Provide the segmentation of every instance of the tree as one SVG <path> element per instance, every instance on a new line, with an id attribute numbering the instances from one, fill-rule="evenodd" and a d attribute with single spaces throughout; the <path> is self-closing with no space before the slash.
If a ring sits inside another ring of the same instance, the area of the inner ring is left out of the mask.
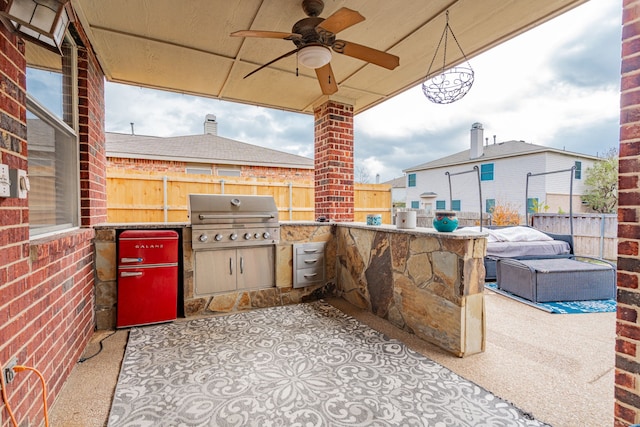
<path id="1" fill-rule="evenodd" d="M 518 225 L 521 223 L 519 214 L 517 208 L 513 206 L 509 203 L 498 203 L 490 209 L 491 217 L 491 223 L 497 226 Z"/>
<path id="2" fill-rule="evenodd" d="M 355 172 L 355 182 L 357 183 L 364 184 L 369 183 L 370 179 L 370 175 L 365 167 L 361 165 L 361 166 L 356 167 Z"/>
<path id="3" fill-rule="evenodd" d="M 618 193 L 618 158 L 617 151 L 614 147 L 606 153 L 604 159 L 598 161 L 591 167 L 586 170 L 585 179 L 584 183 L 586 188 L 586 192 L 582 197 L 582 201 L 588 205 L 593 210 L 600 213 L 611 213 L 615 211 L 617 207 Z"/>

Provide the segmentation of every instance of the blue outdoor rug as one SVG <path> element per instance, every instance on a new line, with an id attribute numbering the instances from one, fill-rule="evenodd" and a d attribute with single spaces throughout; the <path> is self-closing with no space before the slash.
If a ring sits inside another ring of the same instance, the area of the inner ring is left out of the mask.
<path id="1" fill-rule="evenodd" d="M 550 313 L 561 314 L 597 313 L 608 312 L 616 312 L 616 302 L 614 299 L 600 300 L 578 301 L 553 302 L 539 303 L 534 302 L 515 295 L 501 289 L 497 289 L 497 283 L 493 282 L 487 282 L 484 286 L 492 291 L 513 299 L 536 308 L 546 311 Z"/>

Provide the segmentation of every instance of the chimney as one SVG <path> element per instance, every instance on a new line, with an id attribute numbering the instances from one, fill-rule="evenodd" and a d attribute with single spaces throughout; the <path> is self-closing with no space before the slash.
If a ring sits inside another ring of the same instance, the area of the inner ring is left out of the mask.
<path id="1" fill-rule="evenodd" d="M 205 118 L 204 127 L 204 133 L 207 134 L 217 135 L 217 128 L 218 124 L 216 120 L 216 116 L 212 114 L 207 114 Z"/>
<path id="2" fill-rule="evenodd" d="M 475 122 L 477 123 L 472 124 L 471 130 L 470 143 L 470 159 L 475 159 L 483 156 L 483 127 L 481 123 Z"/>

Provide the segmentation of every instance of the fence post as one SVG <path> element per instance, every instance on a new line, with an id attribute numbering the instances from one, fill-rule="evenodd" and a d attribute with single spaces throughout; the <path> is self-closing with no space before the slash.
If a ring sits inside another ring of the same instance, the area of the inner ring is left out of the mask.
<path id="1" fill-rule="evenodd" d="M 293 220 L 292 216 L 293 212 L 292 199 L 293 198 L 292 191 L 292 182 L 290 182 L 288 183 L 289 191 L 289 220 L 291 221 Z"/>
<path id="2" fill-rule="evenodd" d="M 163 176 L 163 210 L 164 222 L 167 223 L 168 221 L 168 201 L 167 182 L 168 178 L 165 174 L 165 176 Z"/>
<path id="3" fill-rule="evenodd" d="M 601 216 L 600 233 L 600 258 L 604 258 L 604 250 L 605 220 L 605 216 L 604 212 Z"/>
<path id="4" fill-rule="evenodd" d="M 221 188 L 221 194 L 224 194 L 225 192 L 224 186 L 225 180 L 223 179 L 220 180 Z"/>

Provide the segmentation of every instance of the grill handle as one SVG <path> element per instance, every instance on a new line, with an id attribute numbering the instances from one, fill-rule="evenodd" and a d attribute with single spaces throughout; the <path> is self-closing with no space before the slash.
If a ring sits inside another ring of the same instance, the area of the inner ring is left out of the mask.
<path id="1" fill-rule="evenodd" d="M 235 214 L 237 215 L 229 214 L 199 214 L 198 217 L 200 220 L 213 219 L 254 219 L 258 218 L 263 219 L 274 219 L 276 215 L 270 214 Z"/>
<path id="2" fill-rule="evenodd" d="M 230 275 L 233 275 L 233 262 L 232 258 L 229 258 L 229 263 Z"/>

